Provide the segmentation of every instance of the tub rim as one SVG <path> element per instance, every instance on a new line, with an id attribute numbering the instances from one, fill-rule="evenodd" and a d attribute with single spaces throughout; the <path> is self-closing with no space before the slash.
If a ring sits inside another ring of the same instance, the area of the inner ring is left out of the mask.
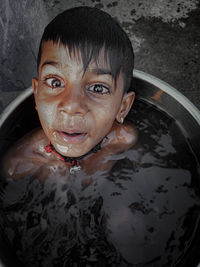
<path id="1" fill-rule="evenodd" d="M 180 92 L 176 89 L 167 83 L 156 77 L 145 72 L 135 69 L 133 72 L 133 77 L 140 80 L 144 81 L 160 89 L 170 96 L 178 102 L 189 112 L 199 125 L 200 125 L 200 112 L 194 104 L 186 97 Z M 17 108 L 17 106 L 33 94 L 33 90 L 32 86 L 30 86 L 19 94 L 14 100 L 10 102 L 0 115 L 0 127 L 1 127 L 10 114 Z"/>
<path id="2" fill-rule="evenodd" d="M 133 73 L 133 77 L 145 81 L 158 88 L 159 88 L 178 102 L 189 112 L 199 125 L 200 125 L 200 110 L 185 96 L 179 91 L 169 84 L 158 78 L 145 72 L 138 70 L 134 70 Z"/>

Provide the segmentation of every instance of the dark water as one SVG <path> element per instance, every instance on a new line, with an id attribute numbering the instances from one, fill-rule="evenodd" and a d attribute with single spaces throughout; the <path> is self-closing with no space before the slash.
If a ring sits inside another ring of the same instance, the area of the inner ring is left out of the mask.
<path id="1" fill-rule="evenodd" d="M 110 266 L 114 267 L 145 266 L 158 267 L 171 266 L 190 267 L 197 266 L 198 260 L 198 248 L 200 248 L 197 238 L 200 210 L 198 165 L 185 139 L 173 119 L 158 111 L 153 107 L 141 102 L 136 102 L 130 116 L 132 123 L 139 129 L 139 143 L 137 147 L 114 157 L 116 162 L 109 173 L 97 171 L 92 178 L 92 182 L 85 185 L 84 181 L 86 177 L 83 171 L 69 177 L 50 175 L 44 183 L 39 182 L 35 174 L 29 176 L 19 180 L 1 178 L 0 191 L 1 228 L 10 245 L 22 263 L 27 267 L 99 267 Z"/>

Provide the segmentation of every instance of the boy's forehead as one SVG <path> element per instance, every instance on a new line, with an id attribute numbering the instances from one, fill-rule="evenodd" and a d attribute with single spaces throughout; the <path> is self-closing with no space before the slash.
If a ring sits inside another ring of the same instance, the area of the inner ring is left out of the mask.
<path id="1" fill-rule="evenodd" d="M 99 52 L 98 57 L 92 57 L 88 65 L 84 66 L 83 57 L 81 54 L 81 50 L 77 47 L 70 51 L 69 50 L 67 44 L 66 46 L 60 43 L 55 43 L 52 41 L 44 41 L 42 44 L 42 49 L 40 65 L 40 69 L 41 69 L 46 65 L 53 65 L 60 68 L 65 67 L 69 67 L 70 64 L 77 64 L 77 62 L 79 67 L 84 73 L 87 72 L 94 72 L 98 74 L 108 74 L 112 76 L 111 71 L 110 65 L 107 54 L 106 55 L 105 50 L 103 47 Z"/>

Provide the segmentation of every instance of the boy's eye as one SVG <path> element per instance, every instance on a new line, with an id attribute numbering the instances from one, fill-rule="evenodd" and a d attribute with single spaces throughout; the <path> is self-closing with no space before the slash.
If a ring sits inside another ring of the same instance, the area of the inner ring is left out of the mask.
<path id="1" fill-rule="evenodd" d="M 51 78 L 46 78 L 45 81 L 46 84 L 52 88 L 57 88 L 64 87 L 64 81 L 63 83 L 60 79 L 53 77 L 49 77 Z"/>
<path id="2" fill-rule="evenodd" d="M 90 85 L 92 86 L 88 87 L 88 90 L 94 93 L 101 94 L 106 94 L 110 93 L 110 92 L 109 88 L 104 85 L 100 84 L 93 84 L 95 85 Z"/>

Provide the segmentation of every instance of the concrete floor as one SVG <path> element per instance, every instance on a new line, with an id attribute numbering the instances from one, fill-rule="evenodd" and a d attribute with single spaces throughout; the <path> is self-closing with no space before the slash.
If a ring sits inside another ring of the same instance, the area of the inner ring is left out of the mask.
<path id="1" fill-rule="evenodd" d="M 42 0 L 0 0 L 0 51 L 1 55 L 0 68 L 0 113 L 4 107 L 22 91 L 31 85 L 31 77 L 37 75 L 36 70 L 36 60 L 39 41 L 43 31 L 44 26 L 56 15 L 66 9 L 75 6 L 85 5 L 92 6 L 105 10 L 113 16 L 117 18 L 130 37 L 135 51 L 135 68 L 153 75 L 165 81 L 180 91 L 187 97 L 200 109 L 200 65 L 199 61 L 200 57 L 200 0 L 117 0 L 113 1 L 107 0 Z"/>

